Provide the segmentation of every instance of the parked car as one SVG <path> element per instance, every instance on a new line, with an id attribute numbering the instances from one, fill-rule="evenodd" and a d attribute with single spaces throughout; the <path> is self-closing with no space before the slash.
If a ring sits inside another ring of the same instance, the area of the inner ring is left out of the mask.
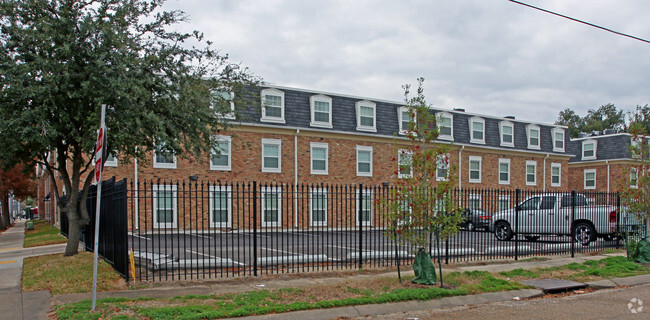
<path id="1" fill-rule="evenodd" d="M 492 215 L 486 211 L 481 209 L 477 209 L 461 208 L 462 214 L 465 218 L 463 222 L 460 225 L 460 227 L 471 231 L 482 229 L 486 231 L 490 229 L 489 228 L 490 222 Z"/>
<path id="2" fill-rule="evenodd" d="M 581 194 L 577 194 L 575 200 L 575 212 L 573 212 L 573 221 L 571 221 L 572 211 L 572 194 L 543 194 L 533 196 L 526 199 L 516 207 L 494 213 L 490 222 L 490 231 L 495 233 L 497 240 L 506 241 L 512 239 L 515 234 L 523 234 L 530 241 L 537 240 L 540 235 L 570 235 L 574 231 L 575 241 L 585 246 L 599 238 L 612 239 L 616 236 L 619 213 L 616 207 L 607 205 L 588 205 L 586 197 Z M 516 211 L 520 212 L 517 217 Z"/>

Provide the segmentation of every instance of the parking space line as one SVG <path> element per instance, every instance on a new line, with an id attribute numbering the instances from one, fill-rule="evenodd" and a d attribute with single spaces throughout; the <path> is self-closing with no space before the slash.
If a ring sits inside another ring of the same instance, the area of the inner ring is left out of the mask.
<path id="1" fill-rule="evenodd" d="M 198 252 L 189 250 L 185 250 L 188 252 L 199 255 L 205 256 L 216 259 L 221 259 L 221 257 L 219 257 L 211 255 Z M 243 265 L 245 264 L 232 260 L 230 260 L 234 263 L 239 265 Z"/>
<path id="2" fill-rule="evenodd" d="M 152 239 L 148 238 L 142 236 L 131 234 L 131 236 L 147 240 L 148 241 L 152 241 L 150 240 Z"/>
<path id="3" fill-rule="evenodd" d="M 278 252 L 290 254 L 294 254 L 294 255 L 298 253 L 287 251 L 276 249 L 272 249 L 270 248 L 260 247 L 265 250 Z"/>
<path id="4" fill-rule="evenodd" d="M 212 238 L 208 236 L 204 236 L 195 234 L 190 234 L 190 236 L 194 236 L 196 237 L 208 239 L 212 239 Z"/>

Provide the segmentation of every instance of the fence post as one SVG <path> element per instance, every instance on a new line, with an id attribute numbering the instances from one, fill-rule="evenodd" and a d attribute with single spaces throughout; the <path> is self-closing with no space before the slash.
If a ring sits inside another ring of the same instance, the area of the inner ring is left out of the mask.
<path id="1" fill-rule="evenodd" d="M 258 247 L 257 240 L 257 182 L 256 179 L 253 183 L 253 218 L 252 216 L 253 224 L 253 260 L 254 276 L 258 276 L 257 249 L 257 245 Z"/>
<path id="2" fill-rule="evenodd" d="M 359 249 L 358 270 L 362 268 L 362 254 L 363 246 L 362 242 L 363 238 L 362 235 L 363 227 L 362 229 L 363 224 L 362 215 L 364 203 L 363 198 L 363 185 L 361 182 L 359 185 L 359 195 L 358 200 L 359 202 L 357 216 L 358 226 L 358 230 L 359 236 L 358 235 L 359 245 L 358 247 Z"/>
<path id="3" fill-rule="evenodd" d="M 573 224 L 574 224 L 575 215 L 576 199 L 576 191 L 572 189 L 571 196 L 571 211 L 570 228 L 571 240 L 570 238 L 571 244 L 571 258 L 575 257 L 575 229 Z"/>
<path id="4" fill-rule="evenodd" d="M 616 194 L 617 199 L 616 206 L 617 206 L 616 213 L 617 233 L 614 238 L 616 242 L 616 248 L 620 250 L 620 241 L 618 235 L 620 235 L 621 231 L 621 215 L 622 217 L 621 208 L 621 203 L 620 194 L 618 191 Z M 627 230 L 624 231 L 627 232 Z"/>
<path id="5" fill-rule="evenodd" d="M 516 190 L 515 213 L 515 228 L 516 229 L 512 230 L 515 243 L 515 261 L 519 260 L 518 259 L 518 249 L 519 245 L 517 240 L 517 236 L 519 223 L 519 217 L 520 209 L 519 205 L 520 201 L 521 189 L 517 188 Z"/>

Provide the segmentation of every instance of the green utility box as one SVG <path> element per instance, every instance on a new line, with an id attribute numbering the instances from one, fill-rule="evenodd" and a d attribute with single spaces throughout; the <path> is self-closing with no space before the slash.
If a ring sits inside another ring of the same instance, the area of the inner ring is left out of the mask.
<path id="1" fill-rule="evenodd" d="M 29 221 L 26 223 L 27 229 L 28 230 L 34 230 L 34 223 L 33 221 Z"/>

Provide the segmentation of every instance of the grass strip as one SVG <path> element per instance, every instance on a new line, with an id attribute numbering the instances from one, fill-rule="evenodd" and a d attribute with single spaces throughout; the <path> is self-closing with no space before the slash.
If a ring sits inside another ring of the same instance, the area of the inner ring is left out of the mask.
<path id="1" fill-rule="evenodd" d="M 52 225 L 47 221 L 43 220 L 32 220 L 34 223 L 34 230 L 25 230 L 24 248 L 56 244 L 65 243 L 68 241 L 64 236 L 60 235 L 60 230 Z"/>

